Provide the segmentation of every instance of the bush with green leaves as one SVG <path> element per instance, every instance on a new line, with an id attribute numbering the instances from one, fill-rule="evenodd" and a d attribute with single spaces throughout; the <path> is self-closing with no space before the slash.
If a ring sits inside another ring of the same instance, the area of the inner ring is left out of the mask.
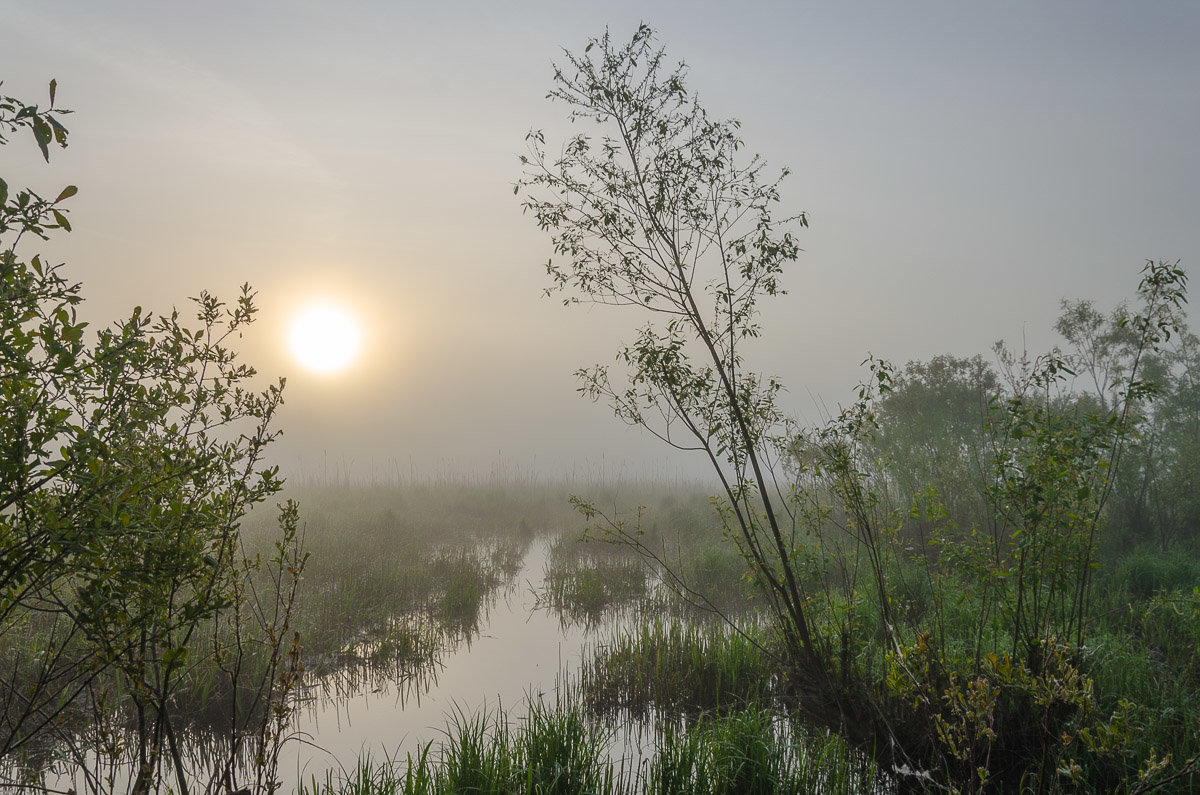
<path id="1" fill-rule="evenodd" d="M 272 426 L 282 399 L 283 380 L 258 388 L 254 369 L 240 362 L 232 345 L 256 314 L 249 286 L 231 306 L 204 292 L 194 300 L 197 325 L 188 325 L 177 311 L 158 316 L 136 307 L 126 320 L 95 330 L 76 317 L 83 290 L 58 266 L 27 250 L 33 242 L 71 228 L 64 205 L 77 191 L 68 185 L 51 200 L 0 181 L 0 580 L 0 758 L 37 753 L 48 740 L 64 742 L 78 761 L 109 748 L 131 747 L 134 791 L 157 789 L 165 758 L 172 758 L 179 790 L 186 791 L 181 761 L 179 692 L 195 671 L 201 647 L 213 669 L 239 689 L 245 639 L 231 647 L 212 633 L 219 624 L 244 617 L 270 639 L 264 677 L 255 684 L 260 703 L 275 703 L 290 664 L 286 615 L 268 610 L 267 596 L 248 587 L 248 578 L 258 576 L 262 561 L 247 560 L 239 545 L 239 521 L 249 508 L 282 488 L 276 470 L 263 462 L 264 451 L 278 433 Z M 27 129 L 48 161 L 52 143 L 65 148 L 67 135 L 51 81 L 48 108 L 0 96 L 0 144 Z M 282 513 L 283 535 L 271 565 L 273 593 L 289 605 L 302 560 L 296 546 L 296 510 L 290 505 Z M 75 729 L 91 726 L 87 747 L 72 745 Z M 249 725 L 235 710 L 229 730 L 240 736 Z M 94 733 L 120 714 L 106 738 Z"/>

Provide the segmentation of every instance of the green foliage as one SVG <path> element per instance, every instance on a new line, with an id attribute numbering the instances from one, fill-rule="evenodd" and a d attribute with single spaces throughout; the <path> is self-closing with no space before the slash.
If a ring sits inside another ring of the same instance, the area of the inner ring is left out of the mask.
<path id="1" fill-rule="evenodd" d="M 603 365 L 579 372 L 584 395 L 607 401 L 618 418 L 710 460 L 726 494 L 717 507 L 773 611 L 792 694 L 809 719 L 837 730 L 919 784 L 974 790 L 1139 787 L 1181 779 L 1193 762 L 1173 765 L 1151 749 L 1136 775 L 1119 759 L 1133 740 L 1135 705 L 1117 696 L 1098 696 L 1084 661 L 1097 626 L 1091 585 L 1112 495 L 1142 499 L 1165 479 L 1144 477 L 1141 490 L 1117 488 L 1168 462 L 1183 479 L 1194 469 L 1195 341 L 1182 326 L 1187 276 L 1177 263 L 1147 262 L 1139 287 L 1139 307 L 1105 316 L 1086 303 L 1065 304 L 1058 328 L 1070 347 L 1032 360 L 997 347 L 1003 380 L 980 359 L 939 358 L 901 371 L 876 361 L 858 399 L 824 427 L 796 434 L 775 406 L 780 384 L 748 372 L 742 357 L 746 339 L 758 336 L 757 301 L 780 293 L 783 267 L 798 255 L 788 224 L 804 226 L 804 216 L 777 221 L 778 181 L 763 180 L 760 159 L 741 160 L 736 122 L 711 120 L 685 86 L 685 68 L 671 69 L 644 25 L 621 47 L 605 34 L 556 69 L 550 99 L 568 104 L 571 118 L 600 133 L 578 132 L 550 157 L 542 133 L 530 132 L 524 166 L 525 208 L 552 237 L 551 292 L 565 292 L 566 300 L 641 308 L 649 320 L 617 354 L 625 385 Z M 663 568 L 667 581 L 681 581 L 645 535 L 645 510 L 626 519 L 576 498 L 585 517 Z M 1194 501 L 1176 479 L 1172 507 L 1189 516 Z M 1177 400 L 1182 421 L 1154 411 L 1154 398 Z M 780 460 L 791 468 L 791 488 L 784 487 Z M 1072 391 L 1073 381 L 1090 382 L 1091 392 Z M 1155 420 L 1153 442 L 1140 432 Z"/>
<path id="2" fill-rule="evenodd" d="M 26 233 L 44 240 L 52 230 L 71 231 L 61 204 L 77 192 L 69 185 L 52 202 L 3 182 L 0 215 L 0 399 L 0 577 L 0 694 L 5 706 L 0 726 L 0 756 L 17 751 L 45 732 L 56 732 L 81 699 L 132 715 L 137 745 L 136 791 L 151 788 L 168 751 L 180 776 L 180 750 L 175 728 L 176 695 L 196 662 L 198 646 L 215 621 L 247 610 L 258 629 L 275 632 L 267 655 L 265 703 L 295 684 L 287 670 L 287 621 L 248 592 L 247 579 L 262 566 L 244 559 L 239 548 L 238 522 L 249 508 L 276 493 L 281 485 L 275 469 L 263 465 L 263 452 L 278 433 L 271 427 L 282 398 L 283 381 L 254 389 L 255 369 L 239 362 L 232 346 L 257 311 L 248 285 L 231 306 L 204 292 L 194 300 L 197 325 L 188 326 L 177 311 L 159 317 L 135 308 L 128 319 L 94 332 L 76 318 L 82 288 L 63 277 L 62 267 L 20 252 Z M 29 128 L 44 158 L 49 159 L 49 144 L 67 145 L 51 82 L 51 108 L 44 110 L 8 97 L 0 97 L 0 132 Z M 296 550 L 295 509 L 283 511 L 283 538 L 274 561 L 275 585 L 285 593 L 294 588 L 303 561 Z M 244 647 L 209 650 L 221 659 L 241 658 Z M 247 725 L 235 717 L 231 725 L 240 733 Z"/>
<path id="3" fill-rule="evenodd" d="M 581 668 L 578 690 L 591 713 L 645 717 L 653 713 L 695 715 L 709 711 L 727 711 L 753 703 L 768 703 L 782 692 L 775 677 L 780 667 L 770 650 L 770 631 L 750 623 L 735 627 L 719 624 L 698 625 L 690 623 L 644 618 L 629 629 L 618 629 Z"/>
<path id="4" fill-rule="evenodd" d="M 980 487 L 990 466 L 988 423 L 992 399 L 1001 388 L 995 370 L 979 356 L 964 358 L 942 355 L 925 362 L 909 362 L 903 370 L 895 373 L 886 392 L 880 395 L 876 407 L 878 428 L 870 440 L 877 456 L 887 462 L 887 473 L 894 481 L 897 500 L 910 501 L 933 488 L 947 514 L 942 521 L 965 526 L 987 514 L 986 499 Z M 928 540 L 932 527 L 916 525 L 912 528 Z"/>
<path id="5" fill-rule="evenodd" d="M 652 319 L 617 353 L 625 383 L 603 366 L 578 371 L 582 394 L 606 402 L 623 422 L 643 427 L 672 446 L 700 453 L 713 465 L 725 491 L 727 527 L 762 583 L 793 654 L 821 666 L 804 610 L 806 596 L 793 571 L 794 539 L 782 520 L 782 496 L 771 468 L 783 417 L 774 404 L 781 385 L 744 368 L 743 345 L 759 334 L 758 307 L 761 298 L 781 294 L 783 268 L 800 253 L 792 231 L 806 225 L 805 215 L 777 218 L 782 175 L 768 178 L 762 159 L 742 156 L 738 121 L 712 119 L 686 87 L 686 67 L 669 68 L 664 51 L 655 47 L 653 32 L 643 24 L 625 46 L 613 42 L 608 34 L 590 41 L 581 54 L 566 53 L 566 68 L 557 68 L 551 99 L 567 104 L 572 121 L 592 123 L 600 132 L 598 139 L 583 131 L 568 140 L 557 156 L 548 156 L 543 133 L 531 131 L 517 192 L 525 191 L 524 208 L 550 236 L 556 256 L 547 265 L 553 291 L 566 293 L 565 303 L 585 302 L 638 307 Z M 640 528 L 609 521 L 608 530 L 648 555 L 656 555 L 639 537 Z M 593 503 L 581 499 L 577 504 L 588 519 L 606 519 Z"/>
<path id="6" fill-rule="evenodd" d="M 1144 382 L 1154 391 L 1154 400 L 1135 417 L 1137 432 L 1115 473 L 1110 511 L 1113 527 L 1109 547 L 1112 552 L 1123 551 L 1128 544 L 1150 542 L 1163 549 L 1175 544 L 1194 542 L 1200 529 L 1200 500 L 1194 487 L 1200 470 L 1200 340 L 1182 325 L 1182 314 L 1176 307 L 1171 310 L 1178 317 L 1169 339 L 1165 338 L 1153 355 L 1143 358 Z M 1100 337 L 1107 340 L 1131 332 L 1123 323 L 1124 308 L 1110 315 Z M 1105 354 L 1116 361 L 1108 369 L 1125 369 L 1131 350 L 1120 354 Z M 1097 347 L 1096 343 L 1088 343 L 1087 350 Z"/>
<path id="7" fill-rule="evenodd" d="M 590 624 L 596 624 L 611 608 L 636 604 L 647 595 L 647 571 L 642 561 L 622 549 L 575 542 L 561 535 L 551 545 L 544 575 L 544 593 L 539 597 L 565 619 Z"/>
<path id="8" fill-rule="evenodd" d="M 881 791 L 885 783 L 874 767 L 835 736 L 810 735 L 778 718 L 770 711 L 753 705 L 730 714 L 672 726 L 654 735 L 642 764 L 636 759 L 614 759 L 608 749 L 610 734 L 570 707 L 550 706 L 539 701 L 530 705 L 528 717 L 514 726 L 502 716 L 454 714 L 443 741 L 424 746 L 415 756 L 374 764 L 368 756 L 340 780 L 328 773 L 324 782 L 300 786 L 301 795 L 456 795 L 460 792 L 535 795 L 628 795 L 651 792 L 666 795 L 740 795 L 744 793 L 853 793 Z"/>
<path id="9" fill-rule="evenodd" d="M 807 792 L 844 793 L 886 791 L 886 785 L 868 761 L 858 757 L 836 736 L 813 736 L 781 720 L 772 711 L 751 706 L 723 716 L 706 716 L 692 725 L 666 729 L 657 744 L 644 791 L 666 795 L 721 795 Z"/>

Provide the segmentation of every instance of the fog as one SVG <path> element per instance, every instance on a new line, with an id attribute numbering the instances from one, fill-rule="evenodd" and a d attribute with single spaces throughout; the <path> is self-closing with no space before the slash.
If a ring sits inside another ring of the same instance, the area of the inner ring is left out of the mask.
<path id="1" fill-rule="evenodd" d="M 542 295 L 550 246 L 512 194 L 526 131 L 541 127 L 553 142 L 570 133 L 562 107 L 546 101 L 555 59 L 606 29 L 622 40 L 643 20 L 655 28 L 670 57 L 690 64 L 690 86 L 714 116 L 740 118 L 747 149 L 793 171 L 783 188 L 786 207 L 810 215 L 783 296 L 764 308 L 764 333 L 750 364 L 783 380 L 787 410 L 810 422 L 851 397 L 868 354 L 901 363 L 942 353 L 983 354 L 1001 337 L 1036 352 L 1048 347 L 1060 298 L 1087 298 L 1107 307 L 1132 294 L 1145 259 L 1179 260 L 1194 274 L 1200 240 L 1199 8 L 1191 3 L 1013 3 L 984 8 L 959 4 L 561 3 L 215 3 L 184 5 L 145 2 L 0 4 L 4 93 L 40 102 L 54 77 L 71 143 L 45 166 L 28 140 L 4 147 L 6 179 L 51 195 L 68 182 L 81 188 L 70 204 L 73 232 L 40 247 L 84 285 L 87 318 L 106 323 L 138 305 L 166 312 L 204 289 L 232 299 L 243 281 L 257 289 L 261 313 L 241 349 L 262 374 L 288 379 L 276 459 L 291 476 L 359 479 L 501 472 L 516 475 L 660 475 L 702 471 L 575 394 L 574 369 L 607 361 L 641 321 L 635 313 L 563 305 Z M 283 339 L 288 320 L 307 300 L 334 297 L 359 314 L 367 340 L 356 365 L 336 376 L 310 374 L 290 359 Z"/>

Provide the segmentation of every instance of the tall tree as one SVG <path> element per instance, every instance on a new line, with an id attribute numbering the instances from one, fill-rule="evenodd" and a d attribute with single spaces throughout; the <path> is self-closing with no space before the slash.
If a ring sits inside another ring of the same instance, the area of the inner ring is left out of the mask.
<path id="1" fill-rule="evenodd" d="M 794 658 L 816 659 L 816 644 L 793 563 L 797 541 L 786 519 L 785 501 L 773 470 L 778 458 L 773 436 L 783 421 L 775 401 L 781 385 L 744 365 L 744 343 L 758 335 L 759 300 L 782 293 L 783 268 L 800 254 L 794 232 L 807 224 L 804 214 L 779 216 L 781 172 L 771 175 L 760 157 L 743 155 L 738 121 L 712 118 L 686 86 L 686 66 L 670 64 L 644 24 L 625 45 L 614 43 L 607 32 L 555 69 L 552 99 L 568 105 L 571 121 L 589 121 L 600 135 L 581 132 L 569 138 L 558 153 L 547 153 L 544 134 L 531 131 L 518 192 L 525 191 L 524 207 L 551 236 L 556 257 L 547 264 L 553 292 L 565 293 L 564 303 L 587 302 L 640 308 L 650 314 L 633 343 L 620 347 L 621 378 L 604 365 L 577 372 L 585 395 L 608 402 L 621 420 L 644 428 L 675 448 L 698 452 L 710 461 L 725 493 L 727 517 L 780 617 Z"/>

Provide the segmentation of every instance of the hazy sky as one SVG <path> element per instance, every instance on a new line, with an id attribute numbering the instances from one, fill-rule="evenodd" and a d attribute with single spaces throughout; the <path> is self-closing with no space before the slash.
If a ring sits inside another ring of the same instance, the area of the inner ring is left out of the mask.
<path id="1" fill-rule="evenodd" d="M 43 102 L 49 78 L 57 78 L 72 142 L 45 167 L 25 139 L 0 150 L 5 178 L 49 193 L 75 182 L 71 236 L 42 248 L 84 283 L 88 316 L 99 323 L 124 315 L 135 303 L 164 311 L 204 289 L 232 297 L 244 280 L 258 289 L 262 313 L 243 349 L 260 371 L 289 378 L 277 455 L 286 472 L 319 471 L 325 462 L 360 476 L 411 471 L 669 471 L 677 459 L 575 395 L 574 368 L 610 360 L 620 338 L 630 339 L 637 318 L 541 298 L 549 246 L 512 194 L 527 129 L 544 127 L 552 143 L 566 132 L 562 107 L 545 101 L 555 58 L 608 28 L 622 40 L 643 20 L 656 29 L 671 58 L 691 65 L 691 85 L 713 115 L 740 118 L 747 148 L 794 172 L 784 185 L 785 203 L 811 218 L 783 297 L 770 307 L 756 365 L 787 383 L 789 409 L 808 420 L 849 397 L 868 352 L 900 363 L 941 353 L 984 354 L 997 338 L 1045 349 L 1060 297 L 1090 297 L 1106 307 L 1131 294 L 1144 259 L 1179 259 L 1195 275 L 1200 247 L 1200 6 L 1193 2 L 828 3 L 704 2 L 426 2 L 0 2 L 0 73 L 5 93 Z M 288 320 L 306 301 L 334 297 L 361 314 L 368 340 L 357 365 L 338 377 L 309 374 L 288 357 L 284 340 Z"/>

